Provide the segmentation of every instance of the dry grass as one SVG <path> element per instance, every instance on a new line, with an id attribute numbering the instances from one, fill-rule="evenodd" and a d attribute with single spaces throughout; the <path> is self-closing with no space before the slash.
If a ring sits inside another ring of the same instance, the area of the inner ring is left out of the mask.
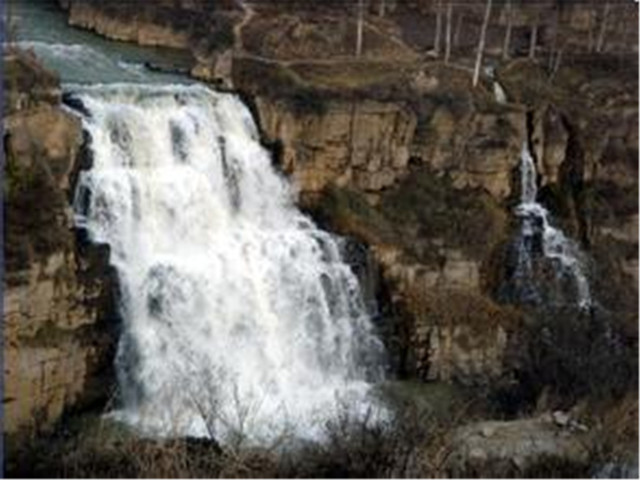
<path id="1" fill-rule="evenodd" d="M 354 90 L 382 85 L 396 84 L 407 80 L 417 73 L 417 66 L 414 62 L 365 60 L 359 61 L 350 60 L 342 62 L 338 61 L 324 64 L 318 63 L 301 62 L 291 65 L 292 70 L 304 81 L 320 88 Z"/>

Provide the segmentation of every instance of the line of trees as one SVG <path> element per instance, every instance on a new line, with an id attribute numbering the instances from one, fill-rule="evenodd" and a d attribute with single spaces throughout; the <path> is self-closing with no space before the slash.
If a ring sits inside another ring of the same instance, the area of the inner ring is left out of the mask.
<path id="1" fill-rule="evenodd" d="M 514 25 L 518 10 L 524 9 L 529 29 L 529 42 L 526 55 L 531 59 L 537 59 L 543 26 L 545 30 L 545 37 L 549 43 L 548 70 L 552 75 L 559 68 L 563 54 L 569 43 L 566 38 L 561 36 L 562 30 L 560 23 L 562 10 L 567 7 L 566 0 L 551 0 L 545 3 L 535 4 L 521 0 L 504 0 L 499 3 L 504 31 L 504 35 L 501 48 L 501 58 L 506 61 L 512 57 Z M 469 10 L 475 8 L 467 3 L 456 0 L 417 0 L 418 7 L 424 12 L 430 12 L 434 15 L 433 48 L 429 51 L 430 55 L 438 58 L 442 57 L 445 64 L 450 64 L 454 47 L 459 46 L 462 33 L 469 18 Z M 600 53 L 606 51 L 608 36 L 612 28 L 612 2 L 607 1 L 599 3 L 585 4 L 579 7 L 588 10 L 587 51 L 591 53 Z M 355 55 L 359 58 L 363 52 L 363 34 L 366 13 L 372 10 L 382 17 L 387 16 L 391 6 L 395 6 L 395 0 L 357 0 L 356 42 Z M 495 7 L 494 0 L 485 0 L 481 26 L 476 47 L 473 78 L 473 85 L 478 84 L 487 40 L 487 33 Z M 542 19 L 544 14 L 550 14 L 546 22 Z M 630 27 L 625 25 L 626 31 L 633 33 Z"/>

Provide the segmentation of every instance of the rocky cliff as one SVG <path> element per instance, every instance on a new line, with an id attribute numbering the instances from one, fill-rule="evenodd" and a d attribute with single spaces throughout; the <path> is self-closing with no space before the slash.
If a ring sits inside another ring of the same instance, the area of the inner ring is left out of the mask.
<path id="1" fill-rule="evenodd" d="M 4 206 L 5 216 L 4 353 L 4 429 L 9 438 L 22 441 L 49 429 L 66 412 L 100 404 L 110 393 L 110 372 L 114 343 L 110 317 L 113 307 L 106 252 L 96 247 L 81 247 L 73 232 L 70 204 L 73 177 L 79 165 L 82 137 L 80 121 L 61 108 L 59 87 L 55 75 L 41 68 L 30 55 L 11 50 L 5 57 L 5 84 L 4 151 L 6 166 Z M 10 442 L 10 448 L 19 444 Z"/>

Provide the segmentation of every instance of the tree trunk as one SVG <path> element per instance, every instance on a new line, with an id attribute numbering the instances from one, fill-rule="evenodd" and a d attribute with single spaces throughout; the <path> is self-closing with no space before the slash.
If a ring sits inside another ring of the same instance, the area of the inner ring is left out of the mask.
<path id="1" fill-rule="evenodd" d="M 486 38 L 486 33 L 489 22 L 492 4 L 492 0 L 487 0 L 486 8 L 479 41 L 476 58 L 473 80 L 473 87 L 477 86 L 479 80 L 483 54 Z"/>
<path id="2" fill-rule="evenodd" d="M 445 64 L 448 64 L 449 62 L 451 51 L 452 24 L 452 13 L 453 7 L 452 0 L 449 0 L 447 5 L 446 24 L 446 33 L 445 42 L 446 40 L 445 49 Z"/>
<path id="3" fill-rule="evenodd" d="M 550 81 L 552 81 L 560 67 L 562 57 L 564 49 L 564 47 L 561 47 L 558 51 L 555 57 L 554 65 L 553 66 L 550 77 Z"/>
<path id="4" fill-rule="evenodd" d="M 534 60 L 535 56 L 535 52 L 537 43 L 538 29 L 539 27 L 537 19 L 536 22 L 532 27 L 530 40 L 529 53 L 529 58 Z"/>
<path id="5" fill-rule="evenodd" d="M 379 6 L 379 10 L 378 12 L 380 17 L 384 17 L 385 16 L 386 4 L 386 0 L 380 0 Z"/>
<path id="6" fill-rule="evenodd" d="M 440 54 L 440 48 L 441 44 L 440 40 L 441 34 L 441 4 L 442 0 L 438 0 L 436 6 L 437 11 L 436 14 L 436 23 L 434 43 L 434 50 L 436 55 L 439 56 Z"/>
<path id="7" fill-rule="evenodd" d="M 503 46 L 502 55 L 503 60 L 508 60 L 510 57 L 510 47 L 512 28 L 513 17 L 512 12 L 512 5 L 511 0 L 507 0 L 506 6 L 507 12 L 507 25 L 504 40 Z"/>
<path id="8" fill-rule="evenodd" d="M 550 72 L 553 70 L 554 62 L 556 51 L 559 23 L 559 9 L 556 7 L 554 14 L 552 25 L 552 29 L 551 36 L 552 34 L 549 56 L 548 69 Z"/>
<path id="9" fill-rule="evenodd" d="M 606 31 L 607 27 L 610 9 L 610 4 L 611 3 L 607 2 L 604 7 L 603 16 L 601 23 L 598 39 L 596 46 L 596 52 L 601 53 L 603 50 L 604 44 Z"/>
<path id="10" fill-rule="evenodd" d="M 362 52 L 363 30 L 364 5 L 364 0 L 358 0 L 358 18 L 357 22 L 356 43 L 356 57 L 360 57 Z"/>

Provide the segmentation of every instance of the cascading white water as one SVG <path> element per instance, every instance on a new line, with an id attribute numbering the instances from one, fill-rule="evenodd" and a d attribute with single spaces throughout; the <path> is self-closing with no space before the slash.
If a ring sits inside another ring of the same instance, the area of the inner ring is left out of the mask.
<path id="1" fill-rule="evenodd" d="M 578 305 L 582 308 L 588 308 L 591 304 L 591 296 L 588 280 L 582 266 L 581 253 L 577 245 L 565 236 L 561 230 L 552 226 L 549 221 L 549 213 L 537 200 L 537 173 L 533 158 L 525 141 L 522 149 L 520 166 L 521 180 L 521 200 L 516 210 L 516 215 L 521 218 L 521 232 L 518 248 L 518 263 L 516 270 L 518 275 L 525 278 L 532 278 L 532 244 L 536 235 L 540 236 L 543 256 L 552 261 L 558 275 L 563 276 L 568 276 L 574 283 Z"/>
<path id="2" fill-rule="evenodd" d="M 119 276 L 123 328 L 116 360 L 123 407 L 113 414 L 151 434 L 213 436 L 222 441 L 240 433 L 257 442 L 284 434 L 316 438 L 324 422 L 346 404 L 354 415 L 373 406 L 369 394 L 371 381 L 381 377 L 383 348 L 365 311 L 357 279 L 341 258 L 335 238 L 322 231 L 296 208 L 290 186 L 272 167 L 269 155 L 260 145 L 256 129 L 248 110 L 234 95 L 214 93 L 200 86 L 116 86 L 76 87 L 72 93 L 85 106 L 84 126 L 91 138 L 93 166 L 79 175 L 74 206 L 77 226 L 86 228 L 93 241 L 108 244 Z"/>
<path id="3" fill-rule="evenodd" d="M 497 103 L 502 104 L 506 104 L 507 102 L 507 96 L 505 91 L 501 84 L 496 80 L 494 80 L 493 83 L 494 97 Z"/>

